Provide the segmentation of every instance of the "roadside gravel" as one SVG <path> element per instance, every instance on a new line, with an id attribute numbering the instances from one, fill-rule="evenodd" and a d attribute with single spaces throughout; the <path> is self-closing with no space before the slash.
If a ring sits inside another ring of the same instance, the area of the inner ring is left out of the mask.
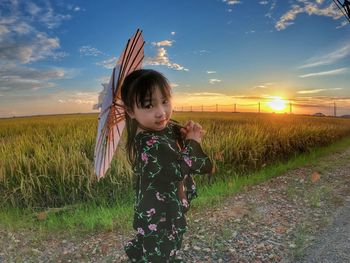
<path id="1" fill-rule="evenodd" d="M 182 250 L 178 255 L 185 261 L 190 263 L 201 262 L 287 262 L 349 262 L 346 253 L 349 249 L 350 171 L 350 147 L 348 149 L 325 157 L 315 166 L 308 166 L 292 170 L 280 176 L 258 185 L 246 187 L 236 194 L 226 198 L 224 202 L 204 211 L 191 211 L 188 217 L 189 231 L 185 234 Z M 100 231 L 76 235 L 70 235 L 67 231 L 57 234 L 40 235 L 33 230 L 17 231 L 0 227 L 0 262 L 127 262 L 122 248 L 124 243 L 131 239 L 134 233 L 123 233 L 114 231 L 106 232 Z"/>
<path id="2" fill-rule="evenodd" d="M 323 231 L 317 236 L 314 244 L 307 248 L 304 252 L 305 256 L 296 263 L 339 263 L 350 262 L 350 197 L 348 197 L 345 204 L 342 208 L 338 210 L 332 223 Z"/>

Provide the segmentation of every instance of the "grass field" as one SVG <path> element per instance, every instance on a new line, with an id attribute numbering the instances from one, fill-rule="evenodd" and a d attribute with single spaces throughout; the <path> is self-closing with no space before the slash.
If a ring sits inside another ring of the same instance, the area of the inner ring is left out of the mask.
<path id="1" fill-rule="evenodd" d="M 21 208 L 28 207 L 40 209 L 50 207 L 57 207 L 85 203 L 91 203 L 108 206 L 132 198 L 132 190 L 133 178 L 122 146 L 118 151 L 109 171 L 104 179 L 98 182 L 93 172 L 93 155 L 97 125 L 97 114 L 79 114 L 75 115 L 49 116 L 6 119 L 0 119 L 0 189 L 1 195 L 0 206 Z M 350 134 L 350 120 L 337 118 L 271 114 L 227 113 L 175 113 L 173 118 L 181 122 L 191 119 L 200 122 L 206 131 L 206 136 L 203 142 L 203 146 L 218 168 L 218 174 L 214 177 L 205 176 L 196 178 L 200 185 L 205 185 L 228 176 L 239 176 L 259 169 L 270 164 L 287 159 L 320 146 L 328 145 Z"/>

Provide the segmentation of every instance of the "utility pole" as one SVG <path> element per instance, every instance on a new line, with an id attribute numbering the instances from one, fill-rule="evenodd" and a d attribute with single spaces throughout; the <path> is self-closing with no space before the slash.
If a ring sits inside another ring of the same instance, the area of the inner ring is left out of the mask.
<path id="1" fill-rule="evenodd" d="M 290 101 L 290 114 L 292 114 L 292 103 Z"/>
<path id="2" fill-rule="evenodd" d="M 236 114 L 236 102 L 234 105 L 234 111 Z"/>
<path id="3" fill-rule="evenodd" d="M 336 114 L 336 103 L 334 101 L 334 117 L 338 116 Z"/>
<path id="4" fill-rule="evenodd" d="M 258 113 L 260 113 L 260 101 L 258 104 Z"/>

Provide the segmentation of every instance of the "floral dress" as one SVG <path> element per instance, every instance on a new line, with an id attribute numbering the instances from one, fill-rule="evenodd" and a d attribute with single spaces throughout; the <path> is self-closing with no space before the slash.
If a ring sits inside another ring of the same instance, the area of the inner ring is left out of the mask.
<path id="1" fill-rule="evenodd" d="M 191 178 L 191 174 L 203 174 L 210 173 L 212 169 L 212 165 L 209 158 L 203 151 L 200 144 L 194 140 L 184 140 L 183 147 L 179 147 L 178 138 L 179 134 L 174 125 L 169 124 L 161 131 L 145 131 L 138 133 L 135 137 L 136 159 L 134 170 L 137 179 L 136 184 L 136 195 L 135 210 L 133 226 L 138 233 L 135 239 L 131 240 L 125 247 L 126 252 L 132 262 L 176 262 L 175 259 L 176 252 L 180 249 L 183 235 L 187 229 L 185 214 L 187 210 L 187 204 L 182 202 L 179 197 L 179 182 L 184 181 L 186 195 L 189 202 L 196 195 L 194 182 Z"/>

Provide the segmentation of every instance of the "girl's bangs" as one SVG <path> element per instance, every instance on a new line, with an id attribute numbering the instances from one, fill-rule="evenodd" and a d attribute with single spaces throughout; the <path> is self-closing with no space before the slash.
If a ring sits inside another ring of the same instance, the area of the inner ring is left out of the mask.
<path id="1" fill-rule="evenodd" d="M 148 79 L 142 80 L 139 81 L 141 82 L 134 86 L 136 87 L 134 100 L 133 100 L 137 107 L 145 107 L 147 101 L 151 98 L 152 98 L 154 90 L 158 88 L 159 88 L 163 96 L 168 99 L 171 98 L 171 89 L 166 79 L 160 78 L 155 78 L 153 77 Z"/>

